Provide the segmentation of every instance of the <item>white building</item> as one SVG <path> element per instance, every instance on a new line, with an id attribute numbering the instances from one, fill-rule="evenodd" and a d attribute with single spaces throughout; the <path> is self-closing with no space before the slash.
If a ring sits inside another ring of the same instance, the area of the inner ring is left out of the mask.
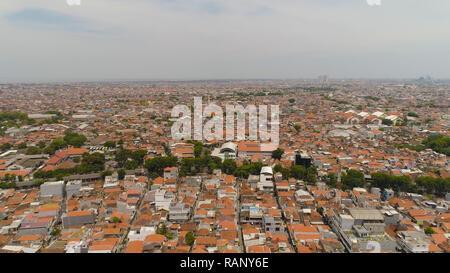
<path id="1" fill-rule="evenodd" d="M 261 191 L 268 192 L 272 193 L 274 189 L 273 175 L 273 171 L 271 167 L 269 166 L 265 166 L 261 168 L 260 175 L 260 180 L 257 185 L 257 188 Z"/>
<path id="2" fill-rule="evenodd" d="M 215 148 L 212 153 L 211 155 L 217 157 L 221 158 L 222 160 L 229 159 L 236 159 L 237 153 L 237 144 L 236 144 L 232 142 L 226 142 L 228 143 L 224 143 L 221 148 Z"/>
<path id="3" fill-rule="evenodd" d="M 156 234 L 156 228 L 154 227 L 142 227 L 138 230 L 131 230 L 128 235 L 128 238 L 130 242 L 133 241 L 144 241 L 147 236 L 149 235 Z"/>
<path id="4" fill-rule="evenodd" d="M 427 253 L 429 250 L 429 243 L 425 238 L 425 234 L 421 232 L 409 231 L 401 231 L 398 235 L 398 243 L 403 249 L 404 250 L 409 253 Z"/>
<path id="5" fill-rule="evenodd" d="M 155 206 L 156 210 L 158 210 L 163 209 L 168 211 L 171 203 L 174 198 L 173 193 L 169 191 L 169 192 L 164 191 L 166 190 L 159 189 L 155 191 Z"/>

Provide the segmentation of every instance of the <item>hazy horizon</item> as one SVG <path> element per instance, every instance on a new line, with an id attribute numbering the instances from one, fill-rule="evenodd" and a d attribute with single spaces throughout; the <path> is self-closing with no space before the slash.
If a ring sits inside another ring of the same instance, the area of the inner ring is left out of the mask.
<path id="1" fill-rule="evenodd" d="M 207 80 L 288 80 L 316 79 L 320 75 L 328 75 L 330 79 L 376 80 L 380 79 L 403 80 L 415 79 L 424 76 L 445 80 L 450 79 L 450 16 L 450 0 L 382 0 L 380 6 L 369 6 L 366 0 L 128 0 L 81 0 L 81 6 L 69 6 L 65 0 L 5 0 L 0 2 L 0 32 L 4 38 L 0 44 L 0 83 L 21 83 L 89 82 L 106 81 L 184 81 Z"/>

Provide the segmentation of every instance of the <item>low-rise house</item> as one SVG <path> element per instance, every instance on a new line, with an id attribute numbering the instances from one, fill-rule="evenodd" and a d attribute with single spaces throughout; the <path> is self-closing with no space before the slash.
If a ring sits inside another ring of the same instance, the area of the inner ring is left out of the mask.
<path id="1" fill-rule="evenodd" d="M 273 234 L 285 233 L 285 229 L 284 224 L 281 218 L 281 211 L 278 209 L 270 209 L 269 208 L 268 213 L 264 214 L 264 215 L 262 219 L 262 224 L 265 232 L 269 232 Z"/>
<path id="2" fill-rule="evenodd" d="M 257 185 L 258 190 L 263 192 L 272 193 L 273 193 L 274 189 L 273 174 L 272 168 L 268 166 L 265 166 L 261 168 L 260 175 L 260 180 Z"/>
<path id="3" fill-rule="evenodd" d="M 150 252 L 161 251 L 163 246 L 163 244 L 165 241 L 165 236 L 160 234 L 153 234 L 146 236 L 146 238 L 144 240 L 143 247 L 143 251 L 146 252 Z"/>
<path id="4" fill-rule="evenodd" d="M 171 203 L 169 209 L 169 221 L 176 222 L 184 222 L 189 220 L 191 216 L 192 210 L 192 208 L 183 203 Z"/>
<path id="5" fill-rule="evenodd" d="M 74 195 L 80 195 L 81 185 L 82 187 L 82 181 L 80 180 L 73 180 L 75 181 L 71 181 L 67 182 L 65 189 L 66 189 L 66 198 L 69 199 Z"/>
<path id="6" fill-rule="evenodd" d="M 398 235 L 397 241 L 399 246 L 406 252 L 411 253 L 425 253 L 429 251 L 429 240 L 427 240 L 424 233 L 416 231 L 401 231 Z"/>
<path id="7" fill-rule="evenodd" d="M 40 187 L 40 196 L 43 197 L 63 197 L 64 193 L 64 181 L 58 181 L 56 182 L 47 182 L 43 183 Z"/>
<path id="8" fill-rule="evenodd" d="M 164 169 L 164 179 L 165 181 L 169 179 L 177 179 L 178 177 L 178 168 L 176 167 L 167 167 L 165 168 Z"/>
<path id="9" fill-rule="evenodd" d="M 75 211 L 67 213 L 62 217 L 63 226 L 64 228 L 68 228 L 74 226 L 80 226 L 88 224 L 94 224 L 94 214 L 90 211 Z"/>

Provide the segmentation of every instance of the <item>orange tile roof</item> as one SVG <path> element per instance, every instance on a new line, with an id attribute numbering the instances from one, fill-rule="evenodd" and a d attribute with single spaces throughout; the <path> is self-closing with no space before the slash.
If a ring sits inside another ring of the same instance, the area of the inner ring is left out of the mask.
<path id="1" fill-rule="evenodd" d="M 24 177 L 24 176 L 28 175 L 29 172 L 28 171 L 18 170 L 14 170 L 10 171 L 0 171 L 0 178 L 3 178 L 6 174 L 20 176 Z"/>
<path id="2" fill-rule="evenodd" d="M 125 251 L 123 252 L 126 253 L 142 253 L 143 249 L 143 246 L 144 242 L 142 241 L 133 241 L 129 242 Z"/>
<path id="3" fill-rule="evenodd" d="M 90 215 L 93 213 L 90 211 L 84 210 L 86 211 L 75 211 L 69 212 L 65 215 L 68 217 L 81 216 Z"/>
<path id="4" fill-rule="evenodd" d="M 160 234 L 150 234 L 152 235 L 148 235 L 145 239 L 145 242 L 152 243 L 163 243 L 165 239 L 165 236 Z"/>
<path id="5" fill-rule="evenodd" d="M 71 147 L 66 150 L 69 155 L 83 155 L 85 153 L 89 152 L 89 150 L 81 148 L 73 148 Z"/>
<path id="6" fill-rule="evenodd" d="M 41 239 L 41 236 L 39 235 L 24 235 L 20 237 L 16 240 L 19 241 L 35 241 Z"/>

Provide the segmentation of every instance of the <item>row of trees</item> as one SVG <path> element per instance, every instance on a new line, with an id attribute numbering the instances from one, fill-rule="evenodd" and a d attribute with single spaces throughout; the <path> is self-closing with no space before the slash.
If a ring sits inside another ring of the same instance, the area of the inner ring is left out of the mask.
<path id="1" fill-rule="evenodd" d="M 370 185 L 374 187 L 385 188 L 391 188 L 396 191 L 407 192 L 432 194 L 441 197 L 445 196 L 446 192 L 450 192 L 450 178 L 445 179 L 440 177 L 436 178 L 428 176 L 422 176 L 415 179 L 415 184 L 409 176 L 395 176 L 380 172 L 371 174 L 373 181 Z"/>
<path id="2" fill-rule="evenodd" d="M 17 176 L 14 174 L 5 174 L 0 180 L 0 188 L 2 189 L 6 189 L 13 188 L 16 186 L 16 182 L 17 180 L 22 181 L 24 181 L 23 180 L 22 176 Z"/>
<path id="3" fill-rule="evenodd" d="M 301 165 L 293 165 L 289 168 L 283 168 L 281 165 L 277 164 L 274 168 L 274 173 L 280 172 L 283 176 L 283 179 L 294 178 L 299 180 L 303 180 L 309 183 L 316 183 L 317 181 L 317 174 L 318 174 L 317 170 L 315 166 L 311 166 L 307 168 L 305 166 Z"/>
<path id="4" fill-rule="evenodd" d="M 260 162 L 255 162 L 249 163 L 246 161 L 245 160 L 243 165 L 236 168 L 233 173 L 236 177 L 244 178 L 248 178 L 250 174 L 251 175 L 259 175 L 262 167 L 265 166 Z"/>
<path id="5" fill-rule="evenodd" d="M 442 197 L 448 192 L 450 192 L 450 178 L 435 178 L 428 176 L 417 177 L 414 183 L 410 176 L 398 176 L 392 175 L 382 172 L 376 172 L 371 174 L 372 182 L 370 183 L 370 187 L 377 187 L 381 189 L 391 189 L 397 192 L 407 192 L 425 194 L 423 193 L 431 194 Z M 353 188 L 354 187 L 365 187 L 367 182 L 362 171 L 354 170 L 348 170 L 347 172 L 343 172 L 341 178 L 341 185 L 344 190 Z M 331 173 L 321 179 L 331 187 L 337 187 L 337 176 L 333 173 Z"/>
<path id="6" fill-rule="evenodd" d="M 446 154 L 448 157 L 450 154 L 450 137 L 446 137 L 442 135 L 433 135 L 428 137 L 421 143 L 427 148 L 429 148 L 439 153 Z"/>
<path id="7" fill-rule="evenodd" d="M 238 167 L 235 160 L 229 159 L 222 160 L 216 157 L 211 157 L 208 151 L 203 152 L 205 153 L 198 152 L 195 158 L 183 158 L 179 164 L 177 157 L 172 156 L 166 157 L 156 157 L 145 162 L 144 167 L 148 169 L 152 176 L 161 176 L 165 167 L 180 166 L 180 176 L 193 175 L 207 171 L 210 175 L 215 169 L 220 169 L 223 173 L 246 179 L 251 175 L 259 175 L 262 167 L 265 166 L 260 162 L 252 162 L 244 161 L 242 165 Z M 283 168 L 281 165 L 276 165 L 274 169 L 275 172 L 282 172 L 284 180 L 292 177 L 314 183 L 317 181 L 317 170 L 313 165 L 307 169 L 303 166 L 299 165 L 294 165 L 288 169 Z M 282 150 L 280 154 L 276 154 L 275 156 L 282 155 Z M 203 147 L 199 145 L 198 147 Z"/>
<path id="8" fill-rule="evenodd" d="M 40 141 L 37 146 L 32 146 L 28 147 L 25 153 L 28 155 L 41 154 L 41 153 L 53 155 L 57 150 L 65 148 L 69 146 L 77 147 L 78 148 L 82 146 L 88 140 L 84 135 L 75 133 L 66 129 L 64 138 L 57 138 L 53 140 L 47 147 L 44 141 Z"/>
<path id="9" fill-rule="evenodd" d="M 178 158 L 175 156 L 167 156 L 163 157 L 156 157 L 145 161 L 144 166 L 144 167 L 148 169 L 149 173 L 152 174 L 153 177 L 158 176 L 162 176 L 164 171 L 164 168 L 169 167 L 173 167 L 178 166 Z"/>
<path id="10" fill-rule="evenodd" d="M 397 176 L 391 175 L 381 172 L 377 172 L 371 174 L 372 179 L 371 186 L 376 187 L 383 189 L 391 188 L 395 191 L 408 192 L 417 192 L 418 190 L 412 180 L 410 176 Z"/>
<path id="11" fill-rule="evenodd" d="M 120 168 L 124 167 L 127 169 L 135 169 L 142 165 L 144 163 L 144 159 L 147 154 L 147 151 L 143 150 L 138 150 L 134 151 L 126 149 L 120 148 L 122 149 L 117 150 L 115 154 L 115 158 Z"/>
<path id="12" fill-rule="evenodd" d="M 426 149 L 431 149 L 436 152 L 448 155 L 450 155 L 450 137 L 446 137 L 442 135 L 432 135 L 423 140 L 421 144 L 416 145 L 406 144 L 396 144 L 395 147 L 400 148 L 406 148 L 420 152 Z"/>
<path id="13" fill-rule="evenodd" d="M 440 178 L 435 178 L 427 176 L 422 176 L 424 177 L 418 177 L 415 182 L 416 182 L 418 192 L 421 193 L 433 194 L 437 196 L 442 197 L 446 195 L 446 193 L 450 192 L 450 178 L 446 178 L 446 179 L 439 177 Z"/>
<path id="14" fill-rule="evenodd" d="M 29 118 L 28 119 L 28 115 L 26 113 L 14 112 L 2 112 L 4 113 L 0 113 L 0 127 L 4 127 L 8 128 L 13 127 L 20 127 L 23 125 L 31 125 L 36 123 L 35 119 Z"/>
<path id="15" fill-rule="evenodd" d="M 409 176 L 395 176 L 391 175 L 381 172 L 371 173 L 372 181 L 370 185 L 372 187 L 377 187 L 383 189 L 387 188 L 391 188 L 395 191 L 412 192 L 414 187 L 414 184 Z M 363 172 L 358 170 L 353 170 L 351 169 L 341 173 L 341 185 L 343 190 L 352 189 L 355 187 L 365 187 L 367 183 Z M 337 187 L 337 178 L 335 174 L 331 173 L 321 179 L 332 187 Z"/>
<path id="16" fill-rule="evenodd" d="M 227 169 L 226 173 L 232 173 L 236 167 L 236 163 L 232 160 L 225 160 L 224 162 L 219 158 L 210 156 L 208 152 L 206 154 L 196 158 L 183 158 L 181 161 L 180 176 L 193 175 L 203 172 L 206 170 L 208 173 L 212 173 L 214 169 L 220 169 L 224 170 Z"/>
<path id="17" fill-rule="evenodd" d="M 1 181 L 0 182 L 0 188 L 2 189 L 6 189 L 15 188 L 16 184 L 16 182 L 14 181 L 9 182 Z"/>

